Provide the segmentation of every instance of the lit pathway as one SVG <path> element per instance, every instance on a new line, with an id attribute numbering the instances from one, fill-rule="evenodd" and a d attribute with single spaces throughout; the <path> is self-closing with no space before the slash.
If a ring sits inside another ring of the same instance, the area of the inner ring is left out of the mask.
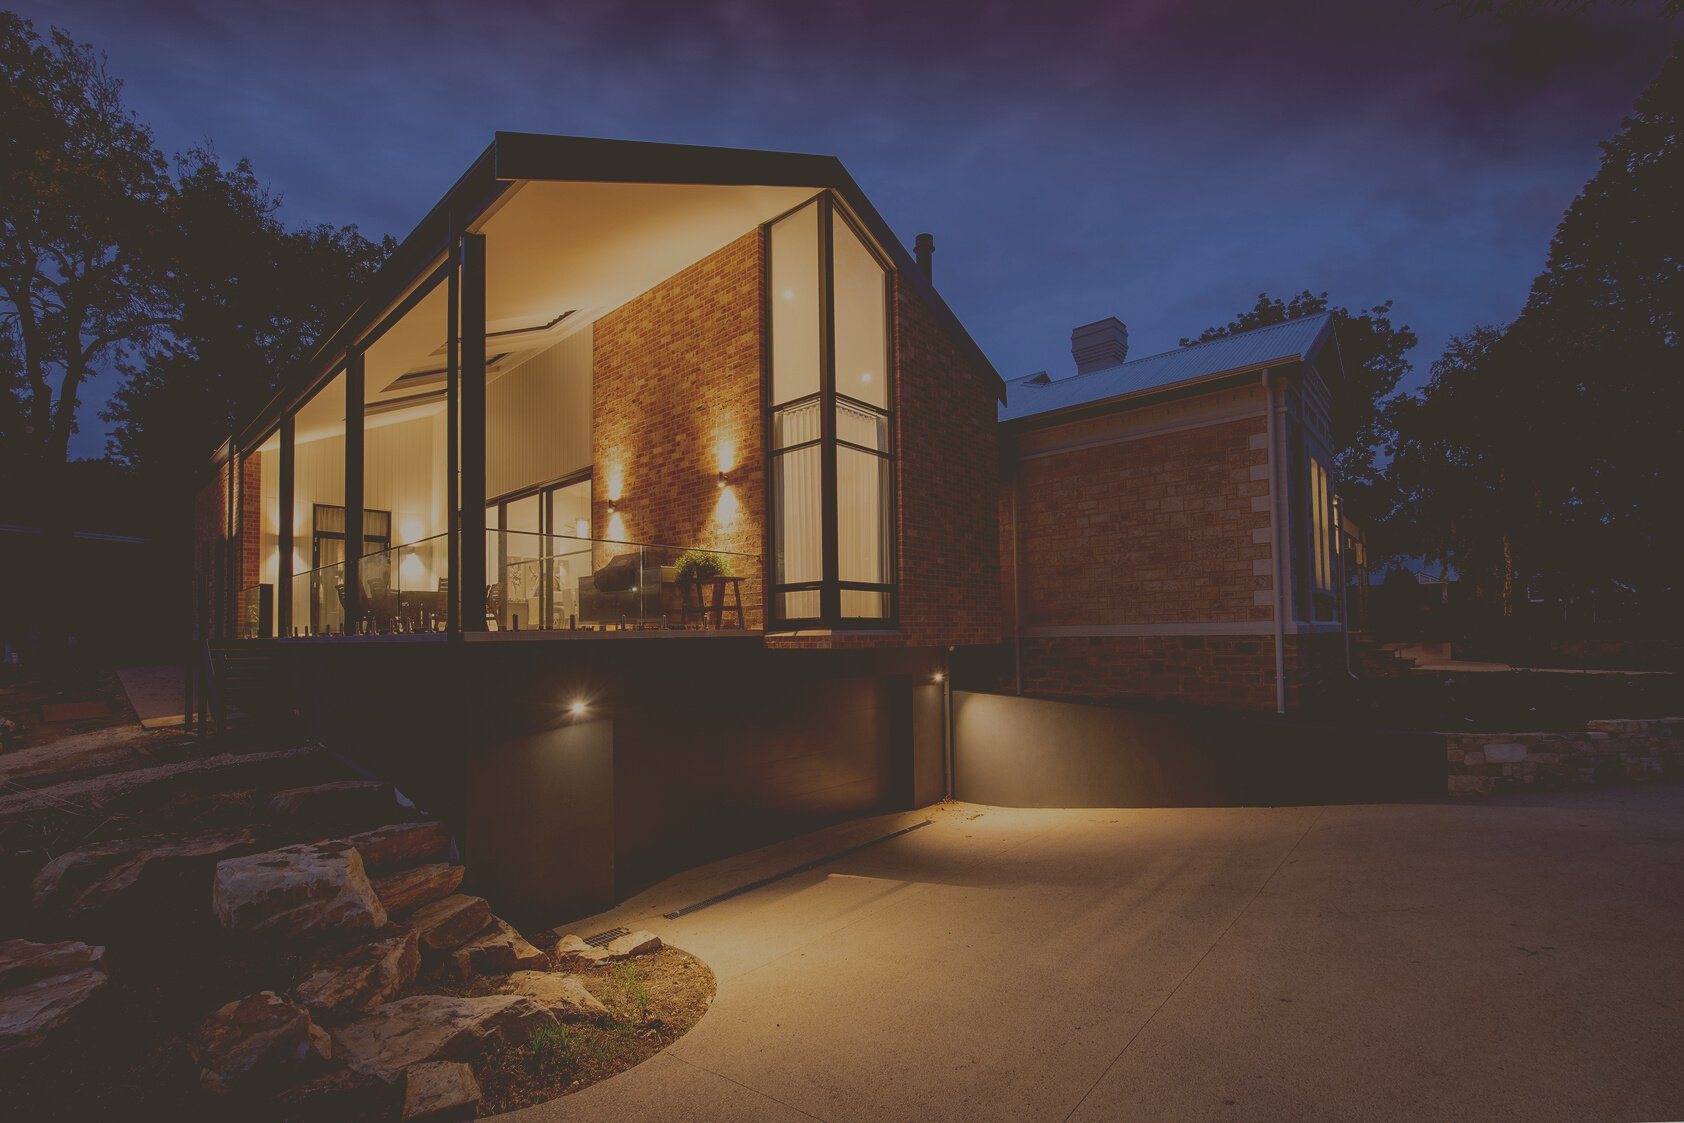
<path id="1" fill-rule="evenodd" d="M 850 825 L 673 879 L 575 931 L 647 926 L 710 963 L 720 979 L 715 1006 L 691 1033 L 645 1064 L 573 1096 L 504 1118 L 524 1122 L 589 1120 L 1680 1119 L 1684 1110 L 1684 786 L 1473 802 L 1325 808 L 1035 811 L 956 806 Z M 659 913 L 926 817 L 936 825 L 674 922 Z"/>

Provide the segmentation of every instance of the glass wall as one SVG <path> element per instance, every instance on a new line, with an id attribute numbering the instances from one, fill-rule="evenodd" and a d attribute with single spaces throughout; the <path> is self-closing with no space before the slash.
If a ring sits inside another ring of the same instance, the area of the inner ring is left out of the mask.
<path id="1" fill-rule="evenodd" d="M 783 623 L 886 621 L 893 617 L 893 467 L 887 270 L 852 223 L 826 196 L 773 224 L 770 233 L 771 370 L 770 375 L 770 498 L 773 550 L 773 615 Z"/>
<path id="2" fill-rule="evenodd" d="M 278 609 L 280 504 L 280 435 L 277 429 L 246 460 L 246 473 L 255 475 L 258 500 L 255 510 L 242 512 L 243 549 L 255 545 L 256 557 L 244 564 L 248 580 L 254 578 L 256 582 L 242 591 L 240 635 L 252 638 L 273 636 L 285 624 L 276 620 L 274 614 Z M 263 604 L 268 604 L 268 622 L 264 627 Z M 255 534 L 247 521 L 255 522 Z"/>
<path id="3" fill-rule="evenodd" d="M 448 616 L 448 579 L 447 372 L 447 286 L 440 280 L 420 294 L 406 312 L 365 346 L 364 361 L 363 505 L 365 510 L 363 559 L 359 572 L 364 630 L 383 633 L 436 630 Z"/>
<path id="4" fill-rule="evenodd" d="M 488 620 L 500 630 L 566 628 L 580 619 L 581 579 L 592 576 L 591 505 L 591 478 L 587 476 L 493 501 L 487 508 L 487 572 L 489 585 Z"/>
<path id="5" fill-rule="evenodd" d="M 892 506 L 888 400 L 888 275 L 848 221 L 839 213 L 833 221 L 832 258 L 836 396 L 838 577 L 841 584 L 839 614 L 845 619 L 880 619 L 891 615 L 887 587 L 892 579 L 890 514 Z"/>
<path id="6" fill-rule="evenodd" d="M 342 371 L 318 390 L 297 412 L 295 426 L 293 528 L 293 635 L 340 635 L 345 629 L 343 599 L 346 378 Z"/>

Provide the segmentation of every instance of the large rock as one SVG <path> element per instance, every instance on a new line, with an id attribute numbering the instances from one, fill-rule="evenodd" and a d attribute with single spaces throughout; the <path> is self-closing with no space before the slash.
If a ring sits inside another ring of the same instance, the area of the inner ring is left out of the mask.
<path id="1" fill-rule="evenodd" d="M 510 992 L 531 998 L 547 1009 L 562 1021 L 589 1019 L 610 1016 L 608 1008 L 589 991 L 578 976 L 549 971 L 519 971 L 509 976 Z"/>
<path id="2" fill-rule="evenodd" d="M 340 929 L 379 929 L 387 924 L 387 916 L 366 875 L 358 850 L 343 841 L 329 841 L 288 847 L 220 862 L 216 868 L 212 898 L 214 911 L 224 927 L 234 931 L 286 936 Z"/>
<path id="3" fill-rule="evenodd" d="M 611 959 L 623 960 L 660 949 L 664 945 L 660 937 L 646 930 L 639 930 L 616 938 L 605 947 Z"/>
<path id="4" fill-rule="evenodd" d="M 361 853 L 365 867 L 371 874 L 383 873 L 406 866 L 445 859 L 449 854 L 450 838 L 447 828 L 440 822 L 424 821 L 388 825 L 349 836 L 345 839 Z"/>
<path id="5" fill-rule="evenodd" d="M 272 1093 L 272 1102 L 285 1109 L 283 1118 L 306 1120 L 375 1120 L 392 1118 L 397 1111 L 398 1103 L 392 1085 L 348 1068 L 336 1067 Z"/>
<path id="6" fill-rule="evenodd" d="M 204 889 L 209 885 L 212 867 L 222 858 L 249 852 L 255 848 L 252 831 L 243 828 L 186 835 L 152 836 L 101 843 L 69 851 L 43 866 L 32 883 L 33 904 L 38 914 L 58 922 L 71 922 L 138 902 L 145 886 L 183 888 L 187 883 L 198 882 L 198 899 L 202 902 Z"/>
<path id="7" fill-rule="evenodd" d="M 338 1055 L 350 1068 L 392 1083 L 411 1065 L 440 1060 L 472 1061 L 491 1041 L 523 1042 L 538 1026 L 556 1024 L 554 1016 L 532 999 L 517 994 L 464 997 L 441 995 L 417 995 L 385 1003 L 369 1013 L 333 1032 Z"/>
<path id="8" fill-rule="evenodd" d="M 37 1046 L 69 1022 L 109 980 L 105 965 L 105 948 L 72 941 L 42 944 L 20 939 L 0 941 L 0 1058 Z"/>
<path id="9" fill-rule="evenodd" d="M 266 802 L 266 811 L 276 819 L 330 820 L 338 823 L 367 822 L 392 813 L 397 808 L 390 788 L 382 782 L 367 780 L 341 780 L 274 792 Z"/>
<path id="10" fill-rule="evenodd" d="M 413 929 L 386 938 L 359 945 L 317 961 L 293 990 L 293 995 L 320 1021 L 335 1021 L 368 1010 L 396 996 L 414 980 L 420 964 L 418 937 Z"/>
<path id="11" fill-rule="evenodd" d="M 243 1086 L 288 1078 L 332 1057 L 332 1042 L 326 1032 L 314 1025 L 307 1010 L 269 990 L 221 1006 L 201 1027 L 193 1052 L 201 1067 L 201 1083 L 214 1092 L 227 1092 Z"/>
<path id="12" fill-rule="evenodd" d="M 575 934 L 563 934 L 551 951 L 557 966 L 595 964 L 599 964 L 609 961 L 610 953 L 604 948 L 591 945 Z"/>
<path id="13" fill-rule="evenodd" d="M 44 814 L 61 813 L 68 807 L 92 814 L 132 799 L 158 801 L 171 792 L 196 786 L 221 791 L 237 785 L 249 786 L 276 777 L 290 777 L 318 767 L 325 751 L 315 745 L 283 751 L 221 755 L 79 779 L 0 797 L 0 824 Z"/>
<path id="14" fill-rule="evenodd" d="M 481 897 L 457 894 L 422 906 L 407 921 L 418 933 L 421 947 L 431 952 L 444 952 L 457 948 L 486 929 L 492 921 L 492 914 L 487 902 Z"/>
<path id="15" fill-rule="evenodd" d="M 452 951 L 447 961 L 453 973 L 461 979 L 487 974 L 504 974 L 523 969 L 549 969 L 549 957 L 525 940 L 523 936 L 505 921 L 493 916 L 491 926 L 483 933 Z"/>
<path id="16" fill-rule="evenodd" d="M 454 1061 L 437 1061 L 411 1066 L 405 1073 L 405 1093 L 401 1119 L 403 1123 L 465 1123 L 476 1118 L 482 1092 L 469 1065 Z"/>
<path id="17" fill-rule="evenodd" d="M 445 863 L 432 863 L 403 870 L 379 879 L 374 884 L 375 892 L 388 913 L 399 914 L 451 895 L 461 886 L 465 871 L 462 866 Z"/>

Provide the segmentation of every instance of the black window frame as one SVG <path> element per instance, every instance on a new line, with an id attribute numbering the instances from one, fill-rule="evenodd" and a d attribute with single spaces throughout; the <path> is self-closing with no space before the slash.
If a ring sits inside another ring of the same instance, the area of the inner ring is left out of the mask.
<path id="1" fill-rule="evenodd" d="M 819 628 L 893 631 L 899 628 L 898 418 L 897 397 L 899 378 L 894 311 L 897 276 L 892 264 L 867 233 L 864 225 L 828 190 L 768 221 L 762 227 L 762 415 L 766 508 L 764 557 L 767 620 L 773 629 L 793 630 Z M 773 227 L 810 206 L 818 208 L 818 282 L 821 312 L 819 327 L 819 391 L 774 404 L 773 335 Z M 884 408 L 836 391 L 834 270 L 835 222 L 843 221 L 884 273 Z M 887 492 L 884 516 L 887 541 L 887 580 L 879 583 L 840 580 L 838 481 L 838 449 L 843 447 L 880 458 L 887 466 Z M 822 577 L 817 581 L 777 583 L 778 510 L 775 467 L 779 457 L 816 446 L 820 449 L 821 483 Z M 819 437 L 778 448 L 773 441 L 777 414 L 816 400 L 820 407 Z M 883 420 L 885 431 L 884 449 L 875 449 L 838 438 L 836 420 L 839 402 Z M 841 601 L 843 591 L 878 593 L 886 599 L 886 611 L 881 617 L 842 616 Z M 801 617 L 783 615 L 784 594 L 818 590 L 820 615 Z"/>

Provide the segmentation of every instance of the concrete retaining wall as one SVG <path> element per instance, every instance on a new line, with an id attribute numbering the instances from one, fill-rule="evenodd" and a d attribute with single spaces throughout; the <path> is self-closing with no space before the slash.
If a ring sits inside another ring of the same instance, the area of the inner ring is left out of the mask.
<path id="1" fill-rule="evenodd" d="M 927 671 L 940 657 L 929 650 L 767 651 L 755 636 L 552 641 L 535 632 L 533 639 L 454 643 L 416 639 L 282 642 L 280 649 L 305 725 L 326 744 L 390 782 L 451 825 L 463 847 L 468 889 L 491 900 L 500 915 L 551 922 L 607 906 L 667 874 L 854 815 L 923 805 L 941 798 L 943 783 L 943 696 Z"/>
<path id="2" fill-rule="evenodd" d="M 1585 731 L 1516 733 L 1450 734 L 1444 737 L 1449 791 L 1454 794 L 1487 794 L 1498 791 L 1585 788 L 1666 778 L 1684 778 L 1684 716 L 1653 719 L 1614 719 L 1589 722 Z"/>
<path id="3" fill-rule="evenodd" d="M 1441 795 L 1444 783 L 1439 734 L 1315 727 L 1284 718 L 1193 710 L 1155 710 L 1117 705 L 1100 705 L 955 690 L 953 723 L 955 794 L 958 799 L 1005 806 L 1080 807 L 1270 805 L 1333 802 L 1363 802 Z"/>

